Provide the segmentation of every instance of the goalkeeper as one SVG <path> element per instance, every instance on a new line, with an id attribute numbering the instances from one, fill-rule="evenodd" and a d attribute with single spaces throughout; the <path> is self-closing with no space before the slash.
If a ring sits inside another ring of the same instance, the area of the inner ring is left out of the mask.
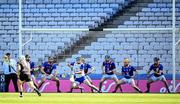
<path id="1" fill-rule="evenodd" d="M 160 80 L 161 81 L 165 84 L 166 90 L 167 88 L 168 93 L 170 93 L 170 90 L 169 90 L 167 81 L 164 75 L 163 74 L 163 66 L 164 65 L 160 64 L 160 59 L 157 57 L 155 57 L 154 60 L 154 64 L 150 66 L 150 68 L 147 74 L 148 81 L 147 82 L 147 89 L 146 93 L 149 93 L 150 91 L 150 87 L 151 83 L 155 82 Z M 150 72 L 153 71 L 154 72 L 151 76 Z"/>

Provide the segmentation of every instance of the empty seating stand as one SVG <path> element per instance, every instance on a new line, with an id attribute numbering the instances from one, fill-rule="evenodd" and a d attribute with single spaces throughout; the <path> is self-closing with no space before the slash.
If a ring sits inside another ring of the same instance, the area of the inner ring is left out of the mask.
<path id="1" fill-rule="evenodd" d="M 124 24 L 125 25 L 120 25 L 119 28 L 126 27 L 153 27 L 151 28 L 158 27 L 165 27 L 169 28 L 172 27 L 172 1 L 170 0 L 154 0 L 154 2 L 149 4 L 148 7 L 142 9 L 140 13 L 139 11 L 136 15 L 136 16 L 131 17 L 129 21 L 125 21 Z M 180 1 L 176 1 L 176 27 L 180 28 L 179 22 L 180 24 Z"/>
<path id="2" fill-rule="evenodd" d="M 23 4 L 23 26 L 27 28 L 31 27 L 32 28 L 50 28 L 63 28 L 64 26 L 70 28 L 75 28 L 73 27 L 82 28 L 93 28 L 97 27 L 103 23 L 113 15 L 119 10 L 123 8 L 123 6 L 128 5 L 132 0 L 84 0 L 55 0 L 41 0 L 37 2 L 36 0 L 26 0 Z M 18 21 L 17 22 L 18 16 L 18 4 L 17 0 L 5 0 L 8 2 L 1 3 L 0 13 L 3 14 L 0 18 L 7 17 L 10 19 L 16 20 L 16 21 L 15 25 Z M 76 23 L 81 22 L 81 26 L 80 26 Z M 84 18 L 88 18 L 89 19 L 84 19 Z"/>

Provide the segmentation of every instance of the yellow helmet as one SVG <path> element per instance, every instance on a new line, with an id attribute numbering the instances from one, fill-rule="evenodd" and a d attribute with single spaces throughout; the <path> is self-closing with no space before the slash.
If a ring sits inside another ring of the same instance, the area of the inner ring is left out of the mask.
<path id="1" fill-rule="evenodd" d="M 125 57 L 124 62 L 129 63 L 130 63 L 130 61 L 127 57 L 126 59 Z"/>

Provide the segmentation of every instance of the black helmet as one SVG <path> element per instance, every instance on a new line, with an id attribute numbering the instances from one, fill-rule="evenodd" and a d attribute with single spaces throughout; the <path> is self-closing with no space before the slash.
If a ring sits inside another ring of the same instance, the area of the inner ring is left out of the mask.
<path id="1" fill-rule="evenodd" d="M 155 57 L 154 60 L 154 62 L 158 62 L 160 59 L 157 57 Z"/>
<path id="2" fill-rule="evenodd" d="M 10 56 L 11 54 L 10 53 L 6 53 L 6 56 Z"/>
<path id="3" fill-rule="evenodd" d="M 48 57 L 48 61 L 54 61 L 54 58 L 52 57 Z"/>
<path id="4" fill-rule="evenodd" d="M 30 58 L 30 55 L 26 54 L 25 57 L 26 58 Z"/>
<path id="5" fill-rule="evenodd" d="M 108 55 L 106 55 L 105 58 L 105 60 L 108 60 L 112 58 Z"/>

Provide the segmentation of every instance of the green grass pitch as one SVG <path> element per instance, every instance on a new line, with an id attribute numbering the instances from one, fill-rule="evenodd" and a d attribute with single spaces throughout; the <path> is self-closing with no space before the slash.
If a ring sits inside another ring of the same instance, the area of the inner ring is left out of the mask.
<path id="1" fill-rule="evenodd" d="M 0 93 L 0 104 L 180 104 L 180 94 L 137 94 L 133 93 L 129 94 L 125 93 L 115 93 L 117 94 L 109 93 L 42 93 L 42 96 L 40 97 L 38 96 L 34 93 L 24 93 L 24 94 L 23 98 L 19 98 L 18 93 Z"/>

